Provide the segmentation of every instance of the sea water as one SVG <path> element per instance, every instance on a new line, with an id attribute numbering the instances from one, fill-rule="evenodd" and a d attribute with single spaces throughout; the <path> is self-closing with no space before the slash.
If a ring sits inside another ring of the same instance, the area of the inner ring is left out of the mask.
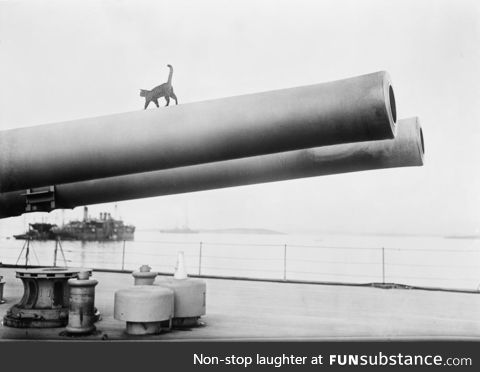
<path id="1" fill-rule="evenodd" d="M 406 285 L 475 290 L 480 290 L 480 239 L 451 239 L 438 236 L 397 236 L 375 235 L 319 234 L 257 234 L 207 233 L 167 233 L 137 230 L 134 241 L 118 242 L 94 242 L 62 241 L 57 248 L 57 265 L 111 269 L 135 270 L 144 263 L 161 273 L 173 273 L 178 252 L 184 251 L 188 274 L 228 277 L 236 277 L 345 283 L 397 283 Z M 0 261 L 6 264 L 25 264 L 26 241 L 17 240 L 4 234 L 0 239 Z M 31 241 L 29 247 L 29 264 L 35 265 L 52 266 L 54 262 L 55 241 Z"/>

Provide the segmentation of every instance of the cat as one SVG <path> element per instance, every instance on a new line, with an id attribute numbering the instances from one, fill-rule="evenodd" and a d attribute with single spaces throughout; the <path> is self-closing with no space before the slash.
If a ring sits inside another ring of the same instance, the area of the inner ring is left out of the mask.
<path id="1" fill-rule="evenodd" d="M 178 105 L 178 101 L 176 96 L 173 90 L 172 83 L 173 68 L 169 63 L 167 66 L 170 70 L 168 80 L 167 82 L 156 87 L 151 90 L 147 90 L 141 89 L 140 92 L 140 96 L 145 98 L 145 104 L 144 109 L 147 109 L 149 103 L 153 101 L 158 108 L 159 106 L 158 99 L 163 96 L 166 100 L 166 106 L 168 106 L 170 102 L 170 97 L 175 100 L 176 105 Z"/>

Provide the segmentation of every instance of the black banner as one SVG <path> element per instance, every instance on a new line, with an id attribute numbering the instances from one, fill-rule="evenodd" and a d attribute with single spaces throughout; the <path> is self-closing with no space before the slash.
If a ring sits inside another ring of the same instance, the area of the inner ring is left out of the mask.
<path id="1" fill-rule="evenodd" d="M 310 371 L 399 370 L 471 370 L 478 367 L 480 343 L 467 341 L 381 342 L 246 342 L 117 342 L 113 341 L 97 342 L 7 342 L 0 342 L 0 350 L 2 370 L 7 371 L 6 367 L 23 370 L 70 371 L 74 370 L 89 371 L 146 371 L 151 370 L 176 371 Z"/>

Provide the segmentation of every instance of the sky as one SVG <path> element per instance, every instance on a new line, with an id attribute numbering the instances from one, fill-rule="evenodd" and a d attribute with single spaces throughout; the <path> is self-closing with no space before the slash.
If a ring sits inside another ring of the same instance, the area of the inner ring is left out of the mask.
<path id="1" fill-rule="evenodd" d="M 268 0 L 198 1 L 0 1 L 0 130 L 143 109 L 144 99 L 138 96 L 139 88 L 149 89 L 167 80 L 167 63 L 174 66 L 173 84 L 180 103 L 184 103 L 324 82 L 384 70 L 390 72 L 395 92 L 398 118 L 418 116 L 423 127 L 426 154 L 424 167 L 370 171 L 119 202 L 117 211 L 124 220 L 141 228 L 167 228 L 187 224 L 193 228 L 257 227 L 289 232 L 313 231 L 323 232 L 434 234 L 480 234 L 480 128 L 480 3 L 475 0 L 400 0 L 273 1 Z M 81 218 L 81 207 L 71 211 L 33 214 L 0 220 L 0 232 L 21 232 L 25 222 L 47 220 L 59 223 L 62 219 Z M 95 215 L 102 211 L 114 212 L 114 204 L 90 206 L 91 213 Z"/>

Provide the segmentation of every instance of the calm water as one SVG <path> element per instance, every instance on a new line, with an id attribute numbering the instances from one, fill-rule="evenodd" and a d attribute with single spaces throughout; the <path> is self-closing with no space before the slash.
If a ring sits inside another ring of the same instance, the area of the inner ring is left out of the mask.
<path id="1" fill-rule="evenodd" d="M 98 268 L 123 269 L 133 270 L 144 264 L 150 265 L 154 271 L 173 272 L 178 251 L 184 251 L 188 273 L 195 274 L 264 278 L 287 279 L 362 283 L 386 281 L 412 285 L 418 285 L 448 288 L 480 289 L 480 239 L 447 239 L 440 237 L 372 236 L 340 235 L 272 235 L 220 234 L 170 234 L 148 231 L 136 231 L 135 241 L 124 242 L 61 242 L 68 265 Z M 42 242 L 34 241 L 30 250 L 30 264 L 53 265 L 55 242 Z M 0 262 L 15 264 L 25 242 L 2 236 L 0 240 Z M 63 256 L 58 252 L 58 264 L 63 266 Z M 25 264 L 25 249 L 18 263 Z"/>

